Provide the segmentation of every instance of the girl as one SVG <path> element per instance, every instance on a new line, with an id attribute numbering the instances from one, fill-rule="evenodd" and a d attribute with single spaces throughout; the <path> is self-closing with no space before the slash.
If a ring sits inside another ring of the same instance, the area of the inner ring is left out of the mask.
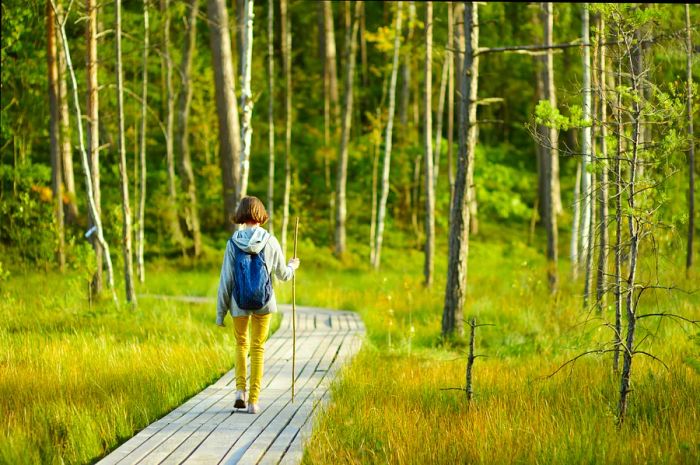
<path id="1" fill-rule="evenodd" d="M 229 310 L 233 318 L 236 342 L 235 365 L 236 394 L 234 408 L 241 408 L 248 408 L 248 413 L 258 413 L 260 409 L 258 404 L 264 361 L 264 344 L 268 334 L 271 314 L 277 311 L 276 301 L 273 289 L 268 300 L 260 309 L 246 310 L 239 308 L 239 303 L 232 296 L 235 289 L 234 263 L 238 254 L 261 255 L 269 278 L 274 274 L 281 281 L 289 281 L 300 264 L 299 259 L 292 259 L 285 266 L 284 254 L 276 238 L 260 227 L 267 221 L 269 216 L 262 202 L 256 197 L 249 196 L 242 199 L 233 218 L 234 223 L 245 226 L 235 232 L 227 244 L 221 272 L 217 304 L 217 325 L 224 326 L 224 318 Z M 246 357 L 250 348 L 251 363 L 250 389 L 246 400 Z M 248 327 L 250 323 L 250 330 L 250 344 L 248 338 Z"/>

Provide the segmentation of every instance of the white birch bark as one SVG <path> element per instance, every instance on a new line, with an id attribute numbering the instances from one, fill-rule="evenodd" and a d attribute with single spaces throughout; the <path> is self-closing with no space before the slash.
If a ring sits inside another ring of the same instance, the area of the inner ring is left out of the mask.
<path id="1" fill-rule="evenodd" d="M 389 103 L 387 124 L 385 133 L 384 156 L 382 174 L 382 188 L 378 211 L 374 258 L 373 267 L 378 270 L 381 262 L 381 251 L 383 240 L 383 236 L 387 202 L 389 190 L 389 182 L 391 155 L 393 126 L 395 108 L 396 86 L 399 58 L 402 18 L 402 2 L 398 2 L 397 6 L 392 70 L 389 87 Z"/>
<path id="2" fill-rule="evenodd" d="M 281 0 L 280 4 L 282 53 L 285 82 L 285 178 L 283 200 L 283 212 L 281 229 L 281 248 L 286 257 L 287 232 L 289 219 L 289 206 L 291 191 L 291 159 L 292 97 L 291 58 L 292 37 L 291 36 L 291 24 L 288 14 L 288 4 L 287 0 Z"/>
<path id="3" fill-rule="evenodd" d="M 144 224 L 147 181 L 146 147 L 147 113 L 148 66 L 149 34 L 149 23 L 148 0 L 143 0 L 144 36 L 142 62 L 143 73 L 142 76 L 141 109 L 141 120 L 139 150 L 140 170 L 140 179 L 139 200 L 137 216 L 137 234 L 136 238 L 137 252 L 137 269 L 138 277 L 141 283 L 145 282 L 144 250 L 145 244 Z"/>
<path id="4" fill-rule="evenodd" d="M 581 237 L 581 248 L 583 263 L 587 263 L 587 259 L 591 237 L 590 223 L 592 202 L 591 181 L 591 174 L 588 167 L 592 161 L 591 157 L 592 151 L 591 130 L 591 126 L 585 126 L 582 131 L 582 170 L 581 193 L 581 225 L 580 229 Z M 589 8 L 588 3 L 583 6 L 582 21 L 583 53 L 583 118 L 586 122 L 591 120 L 591 68 L 590 45 Z"/>
<path id="5" fill-rule="evenodd" d="M 254 102 L 252 97 L 251 84 L 253 40 L 254 0 L 245 0 L 244 22 L 245 28 L 243 34 L 244 42 L 242 46 L 243 53 L 241 58 L 242 62 L 242 72 L 241 83 L 242 87 L 241 98 L 242 120 L 241 124 L 240 179 L 240 185 L 238 202 L 247 195 L 247 191 L 250 161 L 252 130 L 252 117 Z"/>

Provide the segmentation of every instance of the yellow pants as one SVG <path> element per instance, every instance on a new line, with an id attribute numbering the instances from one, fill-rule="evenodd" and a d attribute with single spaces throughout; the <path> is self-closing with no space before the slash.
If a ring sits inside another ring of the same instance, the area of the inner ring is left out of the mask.
<path id="1" fill-rule="evenodd" d="M 249 316 L 237 317 L 233 317 L 236 342 L 235 361 L 236 389 L 246 391 L 247 356 L 250 349 L 251 367 L 250 386 L 248 398 L 248 403 L 257 403 L 260 391 L 264 365 L 264 346 L 269 330 L 271 318 L 271 313 L 261 315 L 253 314 Z M 250 319 L 251 321 L 250 342 L 248 336 L 248 328 Z"/>

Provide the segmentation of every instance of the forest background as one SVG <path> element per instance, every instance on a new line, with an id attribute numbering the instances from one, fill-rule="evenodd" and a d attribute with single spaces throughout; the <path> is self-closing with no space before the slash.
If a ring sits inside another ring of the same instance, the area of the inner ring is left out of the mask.
<path id="1" fill-rule="evenodd" d="M 214 295 L 223 246 L 232 229 L 228 219 L 242 193 L 259 196 L 272 211 L 272 231 L 289 245 L 291 217 L 301 217 L 300 303 L 359 310 L 368 325 L 368 343 L 334 390 L 335 397 L 373 405 L 361 413 L 336 402 L 322 416 L 304 460 L 325 464 L 336 455 L 350 462 L 552 461 L 680 463 L 698 458 L 696 397 L 700 392 L 697 282 L 692 177 L 699 169 L 691 156 L 697 117 L 697 29 L 700 13 L 696 6 L 654 4 L 594 5 L 570 4 L 486 3 L 477 9 L 470 3 L 257 1 L 188 1 L 79 3 L 6 1 L 2 5 L 2 119 L 0 123 L 0 288 L 2 293 L 3 411 L 1 458 L 7 462 L 90 462 L 231 367 L 230 336 L 213 331 L 213 309 L 137 298 L 148 293 Z M 475 366 L 476 399 L 469 402 L 442 388 L 464 386 L 465 319 L 497 325 L 479 328 L 477 350 L 490 356 Z M 113 304 L 87 200 L 81 143 L 85 146 L 90 184 L 114 270 Z M 611 369 L 626 353 L 640 368 L 630 419 L 623 430 L 624 363 Z M 81 142 L 65 45 L 69 49 L 84 129 Z M 584 351 L 570 373 L 540 380 Z M 45 387 L 45 403 L 23 410 L 38 388 Z M 465 100 L 465 76 L 476 76 L 476 94 Z M 164 317 L 186 321 L 176 334 L 161 322 Z M 92 369 L 98 390 L 78 377 Z M 479 447 L 452 444 L 453 437 L 470 438 Z M 429 418 L 417 428 L 405 411 Z M 140 381 L 143 389 L 119 380 L 117 374 Z M 623 342 L 638 323 L 636 343 Z"/>

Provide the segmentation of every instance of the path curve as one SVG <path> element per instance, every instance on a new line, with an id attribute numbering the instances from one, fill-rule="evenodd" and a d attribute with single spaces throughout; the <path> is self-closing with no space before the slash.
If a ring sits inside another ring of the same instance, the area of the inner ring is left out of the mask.
<path id="1" fill-rule="evenodd" d="M 235 392 L 234 369 L 230 370 L 217 381 L 162 418 L 148 426 L 99 462 L 99 464 L 273 464 L 295 464 L 301 461 L 304 443 L 310 435 L 314 416 L 329 397 L 329 386 L 338 370 L 360 350 L 366 328 L 357 313 L 310 307 L 297 307 L 296 401 L 291 403 L 292 350 L 291 306 L 279 305 L 283 317 L 280 327 L 266 342 L 265 364 L 260 397 L 261 413 L 253 415 L 233 409 Z M 175 299 L 199 303 L 215 302 L 212 298 L 192 297 L 179 297 Z M 142 298 L 172 298 L 167 296 L 143 295 Z"/>

